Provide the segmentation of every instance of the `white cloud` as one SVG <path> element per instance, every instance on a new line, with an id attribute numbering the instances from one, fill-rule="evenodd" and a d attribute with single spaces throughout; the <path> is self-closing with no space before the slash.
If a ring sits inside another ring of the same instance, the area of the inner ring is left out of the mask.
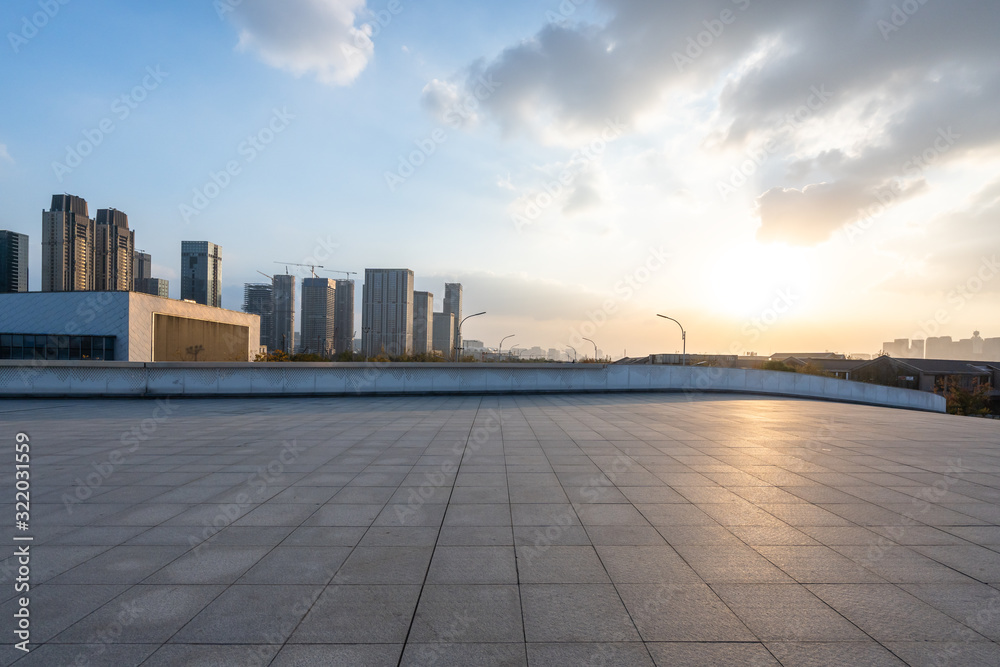
<path id="1" fill-rule="evenodd" d="M 373 56 L 374 46 L 371 38 L 372 28 L 368 25 L 356 25 L 360 14 L 365 10 L 365 0 L 286 0 L 280 3 L 269 0 L 244 0 L 226 16 L 239 30 L 238 50 L 255 52 L 269 66 L 289 71 L 298 76 L 313 73 L 320 82 L 330 85 L 348 85 L 359 76 Z"/>
<path id="2" fill-rule="evenodd" d="M 7 161 L 13 164 L 14 160 L 10 155 L 7 148 L 6 144 L 0 144 L 0 160 Z"/>
<path id="3" fill-rule="evenodd" d="M 523 136 L 549 146 L 566 146 L 600 128 L 608 118 L 621 118 L 632 134 L 654 142 L 662 138 L 645 132 L 642 119 L 680 117 L 695 108 L 705 121 L 699 153 L 682 156 L 690 164 L 730 160 L 733 154 L 771 141 L 774 148 L 754 182 L 763 225 L 757 238 L 811 246 L 827 239 L 833 230 L 856 219 L 858 209 L 877 205 L 884 189 L 895 182 L 907 196 L 893 196 L 888 208 L 933 187 L 936 172 L 974 155 L 1000 152 L 1000 126 L 994 121 L 1000 100 L 1000 41 L 996 40 L 1000 3 L 984 0 L 956 0 L 952 3 L 919 3 L 919 11 L 887 35 L 878 26 L 892 16 L 897 0 L 843 0 L 837 3 L 755 2 L 741 0 L 601 0 L 610 18 L 600 24 L 554 22 L 497 55 L 471 62 L 448 88 L 448 96 L 460 99 L 484 76 L 501 84 L 495 94 L 482 101 L 479 116 L 496 124 L 506 136 Z M 594 199 L 582 188 L 577 203 Z M 608 173 L 616 173 L 620 165 L 606 164 Z"/>

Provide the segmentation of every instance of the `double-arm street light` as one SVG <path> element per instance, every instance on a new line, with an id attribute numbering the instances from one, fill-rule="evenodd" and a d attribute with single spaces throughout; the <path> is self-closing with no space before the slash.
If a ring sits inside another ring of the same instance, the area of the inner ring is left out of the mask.
<path id="1" fill-rule="evenodd" d="M 686 332 L 680 322 L 673 318 L 660 314 L 656 315 L 661 318 L 667 319 L 677 323 L 681 330 L 682 336 L 683 353 L 682 354 L 682 365 L 686 365 Z"/>
<path id="2" fill-rule="evenodd" d="M 597 343 L 592 340 L 588 338 L 583 338 L 581 339 L 592 343 L 594 347 L 595 356 L 594 357 L 595 362 L 597 361 L 598 351 L 598 349 L 596 344 Z"/>
<path id="3" fill-rule="evenodd" d="M 502 357 L 502 348 L 504 341 L 515 336 L 514 334 L 505 337 L 501 340 L 498 351 L 498 357 Z"/>
<path id="4" fill-rule="evenodd" d="M 457 335 L 454 346 L 455 354 L 455 362 L 460 361 L 461 357 L 460 356 L 461 332 L 462 326 L 465 321 L 473 317 L 481 316 L 487 313 L 484 311 L 466 317 L 461 320 L 458 326 Z"/>

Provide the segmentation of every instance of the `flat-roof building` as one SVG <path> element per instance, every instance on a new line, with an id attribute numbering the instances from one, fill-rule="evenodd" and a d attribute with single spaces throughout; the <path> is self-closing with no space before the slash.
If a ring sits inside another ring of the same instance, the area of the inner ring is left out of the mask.
<path id="1" fill-rule="evenodd" d="M 128 291 L 108 292 L 74 292 L 0 294 L 0 359 L 71 360 L 95 360 L 149 362 L 156 361 L 251 361 L 258 347 L 260 318 L 254 315 Z"/>

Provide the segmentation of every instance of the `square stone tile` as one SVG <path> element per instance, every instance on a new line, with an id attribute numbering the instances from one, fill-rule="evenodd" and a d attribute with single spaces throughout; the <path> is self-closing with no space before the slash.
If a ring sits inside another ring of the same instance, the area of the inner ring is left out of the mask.
<path id="1" fill-rule="evenodd" d="M 267 547 L 246 547 L 212 546 L 205 545 L 199 549 L 190 551 L 143 581 L 148 584 L 230 584 L 235 582 L 271 550 Z"/>
<path id="2" fill-rule="evenodd" d="M 433 547 L 362 547 L 355 548 L 333 578 L 333 583 L 338 585 L 359 584 L 422 584 L 427 573 Z"/>
<path id="3" fill-rule="evenodd" d="M 745 665 L 749 667 L 780 667 L 780 665 L 761 643 L 736 643 L 656 642 L 647 644 L 648 649 L 654 660 L 657 667 L 673 667 L 679 665 L 698 665 L 726 667 L 732 665 Z"/>
<path id="4" fill-rule="evenodd" d="M 464 643 L 448 642 L 426 643 L 408 642 L 400 664 L 407 667 L 422 667 L 429 665 L 444 667 L 466 667 L 470 665 L 488 665 L 500 667 L 527 667 L 527 662 L 524 643 Z"/>
<path id="5" fill-rule="evenodd" d="M 700 583 L 678 584 L 667 583 L 663 585 L 647 584 L 615 584 L 643 640 L 647 642 L 677 641 L 694 642 L 731 642 L 754 641 L 755 637 L 707 585 Z"/>
<path id="6" fill-rule="evenodd" d="M 854 561 L 828 547 L 818 546 L 762 546 L 754 547 L 757 551 L 784 572 L 800 583 L 886 583 L 883 579 Z"/>
<path id="7" fill-rule="evenodd" d="M 290 547 L 280 546 L 274 548 L 236 582 L 238 584 L 257 584 L 290 585 L 298 584 L 327 585 L 351 552 L 350 547 Z"/>
<path id="8" fill-rule="evenodd" d="M 527 643 L 527 652 L 529 664 L 556 667 L 578 667 L 582 665 L 604 665 L 610 667 L 654 667 L 646 646 L 640 642 L 608 642 L 604 643 Z"/>
<path id="9" fill-rule="evenodd" d="M 525 633 L 528 642 L 633 642 L 641 639 L 614 586 L 607 584 L 521 584 L 521 592 Z"/>
<path id="10" fill-rule="evenodd" d="M 228 646 L 166 644 L 157 650 L 147 661 L 142 663 L 143 667 L 174 667 L 178 665 L 239 665 L 247 667 L 267 667 L 280 649 L 280 645 Z"/>
<path id="11" fill-rule="evenodd" d="M 324 589 L 320 586 L 280 585 L 235 585 L 229 587 L 170 639 L 170 643 L 191 644 L 279 644 L 287 640 Z"/>
<path id="12" fill-rule="evenodd" d="M 957 641 L 964 637 L 963 630 L 968 631 L 964 626 L 896 586 L 888 585 L 811 585 L 807 588 L 851 622 L 880 643 L 899 641 Z"/>
<path id="13" fill-rule="evenodd" d="M 420 593 L 420 585 L 332 585 L 327 587 L 288 640 L 290 644 L 402 644 L 406 639 Z"/>
<path id="14" fill-rule="evenodd" d="M 349 665 L 359 667 L 392 667 L 398 664 L 403 647 L 399 644 L 319 644 L 315 645 L 301 644 L 285 644 L 268 667 L 318 667 L 326 665 Z"/>
<path id="15" fill-rule="evenodd" d="M 775 641 L 839 642 L 846 641 L 867 641 L 867 636 L 805 588 L 797 585 L 719 584 L 711 587 L 758 639 L 768 642 Z"/>
<path id="16" fill-rule="evenodd" d="M 702 580 L 688 564 L 684 562 L 674 549 L 665 545 L 660 546 L 598 546 L 597 551 L 612 581 L 617 584 L 645 583 L 663 585 L 678 585 L 701 584 Z"/>
<path id="17" fill-rule="evenodd" d="M 507 545 L 514 546 L 514 537 L 510 526 L 491 526 L 479 527 L 457 526 L 441 526 L 437 544 L 443 546 L 500 546 Z"/>
<path id="18" fill-rule="evenodd" d="M 767 648 L 785 665 L 822 665 L 832 667 L 853 667 L 860 665 L 875 667 L 904 667 L 906 664 L 881 645 L 873 641 L 863 642 L 767 642 Z"/>
<path id="19" fill-rule="evenodd" d="M 518 584 L 518 572 L 515 563 L 515 555 L 513 546 L 438 546 L 434 552 L 427 578 L 427 584 Z"/>
<path id="20" fill-rule="evenodd" d="M 110 629 L 116 629 L 115 643 L 157 645 L 165 642 L 225 590 L 225 586 L 195 585 L 158 586 L 136 585 L 60 633 L 53 641 L 58 643 L 85 644 L 97 642 L 98 638 L 109 636 Z"/>
<path id="21" fill-rule="evenodd" d="M 509 504 L 458 504 L 452 503 L 448 507 L 444 520 L 444 526 L 511 526 L 511 509 Z"/>
<path id="22" fill-rule="evenodd" d="M 675 549 L 688 564 L 708 584 L 722 583 L 792 583 L 794 580 L 750 547 L 675 545 Z"/>
<path id="23" fill-rule="evenodd" d="M 517 566 L 520 583 L 540 584 L 611 583 L 600 559 L 592 546 L 549 546 L 545 547 L 517 546 Z"/>
<path id="24" fill-rule="evenodd" d="M 409 641 L 419 643 L 467 643 L 524 642 L 518 586 L 512 585 L 426 585 L 421 594 Z"/>

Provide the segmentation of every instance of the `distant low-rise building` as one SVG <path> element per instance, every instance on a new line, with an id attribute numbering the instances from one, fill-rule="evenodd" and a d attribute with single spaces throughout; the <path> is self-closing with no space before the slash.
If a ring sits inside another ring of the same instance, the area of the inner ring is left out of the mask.
<path id="1" fill-rule="evenodd" d="M 257 316 L 134 292 L 72 292 L 0 294 L 0 359 L 124 361 L 144 362 L 163 361 L 251 361 L 258 348 L 260 320 Z"/>

